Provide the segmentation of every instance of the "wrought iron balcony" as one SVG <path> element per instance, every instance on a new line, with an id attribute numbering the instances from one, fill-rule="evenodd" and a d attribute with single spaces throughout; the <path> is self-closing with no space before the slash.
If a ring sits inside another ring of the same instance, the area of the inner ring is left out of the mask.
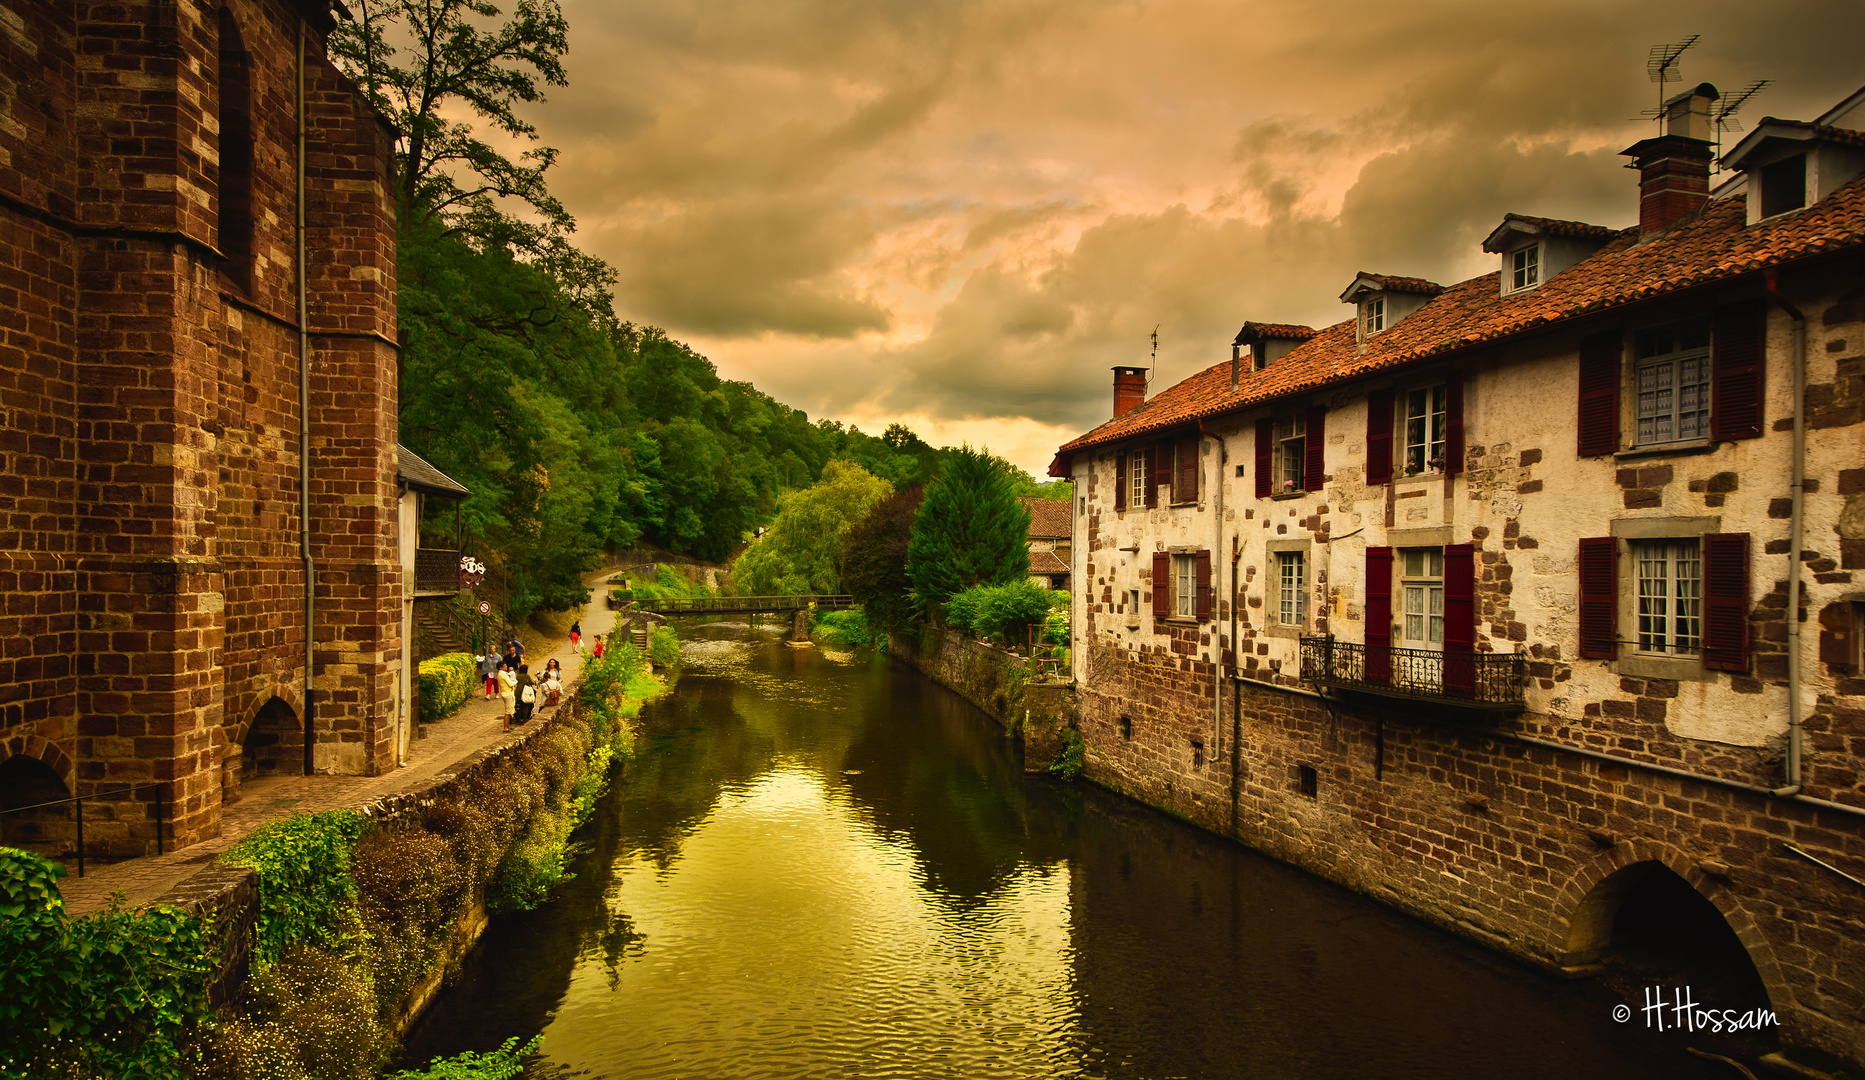
<path id="1" fill-rule="evenodd" d="M 415 591 L 417 595 L 456 594 L 461 591 L 461 553 L 457 550 L 425 548 L 417 548 L 415 554 Z"/>
<path id="2" fill-rule="evenodd" d="M 1520 653 L 1464 653 L 1363 645 L 1322 636 L 1301 638 L 1302 678 L 1339 690 L 1436 703 L 1477 710 L 1514 711 L 1524 708 L 1525 663 Z"/>

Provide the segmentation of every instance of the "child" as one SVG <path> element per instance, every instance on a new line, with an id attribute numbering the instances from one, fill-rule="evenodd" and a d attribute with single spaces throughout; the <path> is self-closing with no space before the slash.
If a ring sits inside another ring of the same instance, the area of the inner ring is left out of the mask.
<path id="1" fill-rule="evenodd" d="M 598 634 L 594 636 L 593 653 L 594 658 L 598 660 L 602 659 L 604 652 L 604 644 L 602 635 Z"/>

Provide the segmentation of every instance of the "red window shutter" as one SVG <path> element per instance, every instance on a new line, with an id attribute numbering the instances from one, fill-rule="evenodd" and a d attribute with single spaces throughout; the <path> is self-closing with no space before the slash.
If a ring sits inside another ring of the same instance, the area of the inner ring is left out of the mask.
<path id="1" fill-rule="evenodd" d="M 1724 306 L 1716 311 L 1712 328 L 1712 437 L 1718 440 L 1734 440 L 1759 437 L 1763 434 L 1763 386 L 1765 347 L 1765 308 L 1759 303 Z"/>
<path id="2" fill-rule="evenodd" d="M 1171 484 L 1173 450 L 1171 441 L 1162 440 L 1153 444 L 1147 452 L 1148 476 L 1145 505 L 1150 508 L 1158 506 L 1158 493 L 1160 486 Z"/>
<path id="3" fill-rule="evenodd" d="M 1271 418 L 1257 421 L 1255 440 L 1255 495 L 1259 498 L 1271 497 L 1272 492 L 1272 475 L 1274 422 Z"/>
<path id="4" fill-rule="evenodd" d="M 1152 557 L 1152 609 L 1155 617 L 1162 618 L 1169 616 L 1171 612 L 1170 599 L 1170 555 L 1166 553 L 1155 553 Z"/>
<path id="5" fill-rule="evenodd" d="M 1749 669 L 1748 627 L 1750 547 L 1749 534 L 1709 534 L 1702 538 L 1703 611 L 1702 656 L 1704 666 L 1709 669 L 1745 672 Z"/>
<path id="6" fill-rule="evenodd" d="M 1116 455 L 1114 507 L 1116 511 L 1124 511 L 1127 507 L 1129 481 L 1128 472 L 1129 450 L 1121 449 Z"/>
<path id="7" fill-rule="evenodd" d="M 1474 644 L 1476 622 L 1474 588 L 1475 582 L 1475 548 L 1469 544 L 1446 545 L 1443 552 L 1444 654 L 1443 684 L 1447 693 L 1457 696 L 1470 696 L 1475 689 Z"/>
<path id="8" fill-rule="evenodd" d="M 1392 449 L 1394 393 L 1391 389 L 1371 391 L 1368 396 L 1367 437 L 1367 483 L 1374 484 L 1390 482 L 1392 473 Z"/>
<path id="9" fill-rule="evenodd" d="M 1579 600 L 1579 651 L 1582 658 L 1613 659 L 1617 654 L 1617 637 L 1616 616 L 1618 604 L 1616 577 L 1617 543 L 1612 537 L 1584 538 L 1579 541 L 1578 570 Z"/>
<path id="10" fill-rule="evenodd" d="M 1323 485 L 1326 407 L 1316 405 L 1308 410 L 1305 431 L 1305 457 L 1302 489 L 1309 491 L 1320 491 Z"/>
<path id="11" fill-rule="evenodd" d="M 1199 496 L 1200 463 L 1199 454 L 1199 437 L 1195 434 L 1182 437 L 1177 442 L 1178 465 L 1175 492 L 1175 501 L 1184 503 L 1195 502 Z"/>
<path id="12" fill-rule="evenodd" d="M 1367 548 L 1365 555 L 1365 643 L 1366 653 L 1364 677 L 1368 683 L 1385 684 L 1390 682 L 1391 668 L 1390 648 L 1392 613 L 1391 605 L 1393 549 L 1389 547 Z"/>
<path id="13" fill-rule="evenodd" d="M 1196 583 L 1195 614 L 1199 622 L 1210 621 L 1213 603 L 1211 555 L 1207 549 L 1197 552 L 1195 561 Z"/>
<path id="14" fill-rule="evenodd" d="M 1613 453 L 1619 449 L 1619 412 L 1621 335 L 1617 330 L 1581 339 L 1579 350 L 1578 432 L 1578 452 L 1580 456 L 1594 456 Z"/>
<path id="15" fill-rule="evenodd" d="M 1451 372 L 1446 379 L 1446 425 L 1444 451 L 1444 473 L 1449 474 L 1458 474 L 1464 471 L 1465 460 L 1464 415 L 1464 387 L 1461 372 Z M 1446 589 L 1447 603 L 1449 590 L 1447 585 Z"/>

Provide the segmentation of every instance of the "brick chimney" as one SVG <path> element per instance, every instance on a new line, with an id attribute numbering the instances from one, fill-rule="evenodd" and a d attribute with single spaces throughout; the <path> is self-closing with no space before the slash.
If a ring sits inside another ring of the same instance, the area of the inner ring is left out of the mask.
<path id="1" fill-rule="evenodd" d="M 1147 368 L 1115 366 L 1114 373 L 1113 417 L 1117 418 L 1137 407 L 1145 401 L 1147 381 Z"/>
<path id="2" fill-rule="evenodd" d="M 1644 140 L 1621 152 L 1634 159 L 1633 166 L 1641 172 L 1640 237 L 1649 237 L 1700 211 L 1707 204 L 1714 135 L 1710 106 L 1720 96 L 1713 84 L 1705 83 L 1670 100 L 1665 105 L 1665 135 Z"/>

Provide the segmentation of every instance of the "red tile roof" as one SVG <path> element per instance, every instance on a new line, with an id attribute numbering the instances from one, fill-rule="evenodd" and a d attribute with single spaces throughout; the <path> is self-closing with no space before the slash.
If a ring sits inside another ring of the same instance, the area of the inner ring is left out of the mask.
<path id="1" fill-rule="evenodd" d="M 1745 199 L 1740 195 L 1712 202 L 1702 214 L 1643 244 L 1630 228 L 1595 253 L 1533 289 L 1501 297 L 1497 272 L 1457 283 L 1388 330 L 1370 339 L 1363 354 L 1356 345 L 1353 319 L 1329 327 L 1263 371 L 1245 373 L 1236 392 L 1230 390 L 1228 361 L 1204 370 L 1061 447 L 1054 470 L 1070 452 L 1163 431 L 1432 358 L 1451 356 L 1466 349 L 1701 286 L 1729 280 L 1769 267 L 1865 244 L 1865 177 L 1860 177 L 1807 209 L 1747 227 Z"/>
<path id="2" fill-rule="evenodd" d="M 1052 551 L 1030 552 L 1030 573 L 1042 575 L 1055 574 L 1066 574 L 1070 572 L 1070 566 L 1065 563 Z"/>
<path id="3" fill-rule="evenodd" d="M 1375 274 L 1363 271 L 1356 275 L 1356 283 L 1362 280 L 1370 281 L 1379 288 L 1388 291 L 1414 293 L 1428 295 L 1436 295 L 1444 291 L 1444 287 L 1438 284 L 1422 278 Z"/>
<path id="4" fill-rule="evenodd" d="M 1069 500 L 1046 499 L 1026 497 L 1019 499 L 1030 513 L 1029 536 L 1034 539 L 1046 539 L 1067 538 L 1072 535 L 1072 508 Z"/>
<path id="5" fill-rule="evenodd" d="M 1296 324 L 1281 324 L 1246 322 L 1238 333 L 1232 344 L 1243 344 L 1251 341 L 1276 339 L 1291 340 L 1306 340 L 1315 336 L 1317 332 L 1314 328 Z"/>
<path id="6" fill-rule="evenodd" d="M 1483 244 L 1483 250 L 1497 254 L 1503 250 L 1499 243 L 1499 236 L 1504 233 L 1525 231 L 1529 233 L 1596 240 L 1603 242 L 1616 238 L 1621 230 L 1579 221 L 1538 217 L 1513 213 L 1507 213 L 1500 224 L 1488 235 Z M 1519 222 L 1526 230 L 1514 230 L 1509 227 Z"/>

